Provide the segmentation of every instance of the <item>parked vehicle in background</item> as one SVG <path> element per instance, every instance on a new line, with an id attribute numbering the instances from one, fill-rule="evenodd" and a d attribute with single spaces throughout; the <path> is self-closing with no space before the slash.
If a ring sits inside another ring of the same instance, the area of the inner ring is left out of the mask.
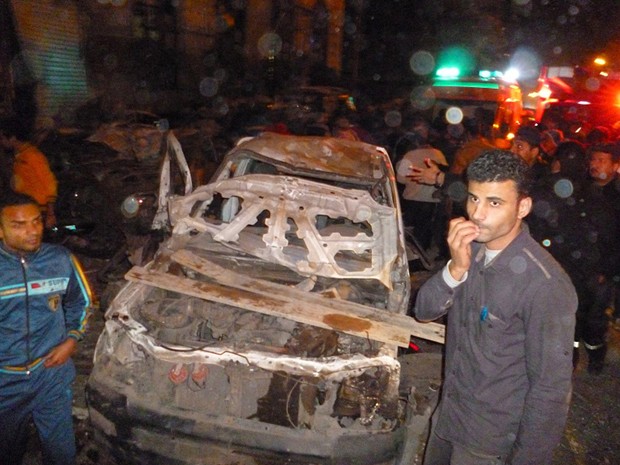
<path id="1" fill-rule="evenodd" d="M 464 118 L 474 118 L 480 110 L 492 115 L 489 119 L 492 123 L 490 135 L 493 143 L 500 148 L 508 148 L 521 123 L 523 108 L 521 89 L 516 82 L 508 81 L 490 72 L 481 72 L 479 76 L 473 77 L 436 77 L 424 94 L 424 98 L 427 103 L 429 115 L 429 121 L 434 121 L 438 118 L 442 118 L 444 122 L 454 124 L 462 122 Z"/>
<path id="2" fill-rule="evenodd" d="M 210 182 L 183 196 L 171 197 L 168 206 L 172 231 L 149 264 L 131 269 L 127 282 L 107 309 L 105 328 L 97 344 L 93 369 L 87 385 L 87 401 L 96 441 L 121 463 L 197 463 L 211 465 L 271 463 L 408 464 L 412 461 L 431 411 L 417 408 L 411 385 L 401 384 L 398 347 L 408 347 L 411 335 L 442 341 L 442 325 L 422 325 L 406 315 L 410 296 L 410 279 L 394 174 L 387 152 L 379 147 L 343 139 L 266 134 L 242 141 L 227 154 Z"/>

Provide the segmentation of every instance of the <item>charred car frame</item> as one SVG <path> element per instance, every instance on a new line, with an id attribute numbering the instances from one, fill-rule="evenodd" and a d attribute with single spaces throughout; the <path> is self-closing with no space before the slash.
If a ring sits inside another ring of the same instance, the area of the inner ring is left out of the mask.
<path id="1" fill-rule="evenodd" d="M 339 139 L 268 134 L 241 142 L 227 154 L 211 181 L 185 196 L 172 197 L 168 205 L 172 232 L 148 265 L 131 269 L 125 284 L 107 310 L 105 328 L 97 344 L 93 370 L 87 385 L 87 401 L 96 439 L 122 462 L 185 463 L 212 465 L 302 463 L 356 464 L 411 463 L 405 439 L 416 416 L 418 423 L 425 424 L 428 412 L 418 413 L 410 391 L 401 385 L 398 347 L 407 347 L 411 334 L 441 341 L 441 330 L 422 326 L 406 315 L 410 294 L 410 280 L 394 174 L 386 151 L 376 146 Z"/>

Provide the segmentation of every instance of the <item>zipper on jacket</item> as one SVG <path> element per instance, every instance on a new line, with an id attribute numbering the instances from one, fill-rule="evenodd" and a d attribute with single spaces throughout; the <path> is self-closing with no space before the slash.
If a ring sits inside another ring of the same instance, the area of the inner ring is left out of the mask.
<path id="1" fill-rule="evenodd" d="M 27 263 L 24 257 L 20 257 L 20 263 L 21 265 L 25 288 L 26 319 L 26 341 L 27 363 L 28 365 L 31 361 L 30 333 L 30 315 L 29 294 L 27 274 Z M 30 374 L 30 370 L 27 370 L 26 374 L 29 375 Z"/>

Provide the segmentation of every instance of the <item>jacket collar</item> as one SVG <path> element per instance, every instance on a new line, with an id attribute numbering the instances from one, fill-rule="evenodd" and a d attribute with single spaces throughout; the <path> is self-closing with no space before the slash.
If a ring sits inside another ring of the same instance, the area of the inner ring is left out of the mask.
<path id="1" fill-rule="evenodd" d="M 528 237 L 530 237 L 528 227 L 523 223 L 522 223 L 520 232 L 486 267 L 502 268 L 501 267 L 509 266 L 511 261 L 514 257 L 516 252 L 524 248 Z M 478 244 L 478 248 L 475 252 L 474 259 L 476 263 L 484 263 L 485 254 L 486 248 L 484 244 Z"/>

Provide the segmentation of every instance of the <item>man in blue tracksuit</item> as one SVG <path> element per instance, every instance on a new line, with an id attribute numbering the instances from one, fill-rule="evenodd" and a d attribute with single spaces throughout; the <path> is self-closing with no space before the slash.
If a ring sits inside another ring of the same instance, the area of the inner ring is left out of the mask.
<path id="1" fill-rule="evenodd" d="M 71 385 L 75 377 L 75 369 L 71 358 L 84 334 L 91 302 L 91 292 L 79 263 L 66 249 L 60 246 L 42 243 L 43 221 L 39 207 L 35 200 L 25 195 L 9 192 L 0 197 L 0 464 L 19 464 L 24 456 L 29 420 L 33 420 L 39 434 L 44 464 L 74 464 L 76 454 L 72 418 L 72 394 Z"/>

